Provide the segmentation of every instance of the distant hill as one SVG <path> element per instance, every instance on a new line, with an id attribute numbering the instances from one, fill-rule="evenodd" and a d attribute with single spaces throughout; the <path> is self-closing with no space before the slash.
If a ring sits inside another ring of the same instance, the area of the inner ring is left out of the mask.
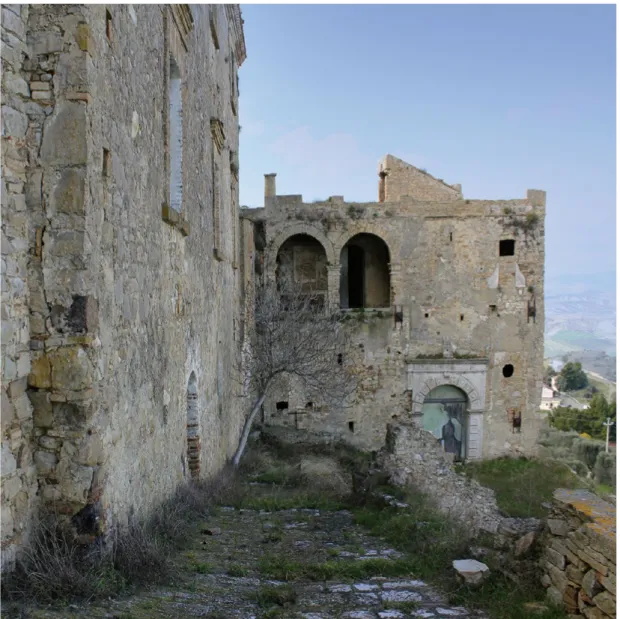
<path id="1" fill-rule="evenodd" d="M 614 271 L 588 275 L 563 275 L 547 278 L 545 284 L 546 288 L 545 301 L 545 358 L 560 358 L 566 354 L 590 351 L 595 355 L 591 358 L 597 358 L 597 352 L 616 358 L 616 276 Z M 602 361 L 603 367 L 609 365 L 610 361 Z M 606 375 L 592 367 L 592 371 Z M 614 360 L 614 377 L 615 381 L 615 358 Z"/>

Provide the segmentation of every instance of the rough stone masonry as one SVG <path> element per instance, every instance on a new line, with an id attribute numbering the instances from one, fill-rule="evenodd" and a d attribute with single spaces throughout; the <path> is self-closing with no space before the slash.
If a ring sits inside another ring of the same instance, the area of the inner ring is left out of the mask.
<path id="1" fill-rule="evenodd" d="M 215 473 L 234 449 L 242 421 L 241 402 L 230 374 L 242 345 L 242 292 L 251 267 L 242 263 L 240 246 L 247 243 L 238 224 L 238 70 L 246 56 L 239 5 L 2 5 L 2 564 L 9 567 L 25 541 L 38 508 L 49 506 L 72 519 L 81 534 L 96 535 L 104 525 L 123 524 L 159 503 L 183 480 Z"/>
<path id="2" fill-rule="evenodd" d="M 243 216 L 256 225 L 258 279 L 274 283 L 285 277 L 322 295 L 325 303 L 358 326 L 355 358 L 338 360 L 351 366 L 360 378 L 357 400 L 340 412 L 330 411 L 319 402 L 311 402 L 293 385 L 285 382 L 264 402 L 266 422 L 333 434 L 366 449 L 379 449 L 384 443 L 387 424 L 410 420 L 432 433 L 445 450 L 458 460 L 533 453 L 539 430 L 543 356 L 544 308 L 544 247 L 545 191 L 528 190 L 525 198 L 493 201 L 465 199 L 459 184 L 451 185 L 389 154 L 379 163 L 378 202 L 347 203 L 341 195 L 307 204 L 300 195 L 276 195 L 275 173 L 265 175 L 265 207 L 242 210 Z"/>

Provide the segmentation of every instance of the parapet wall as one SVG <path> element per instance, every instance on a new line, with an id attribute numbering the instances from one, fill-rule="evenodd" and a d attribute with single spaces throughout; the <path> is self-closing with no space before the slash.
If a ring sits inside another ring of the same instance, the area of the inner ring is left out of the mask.
<path id="1" fill-rule="evenodd" d="M 582 616 L 591 619 L 603 619 L 616 616 L 616 511 L 615 506 L 584 490 L 568 490 L 560 489 L 555 491 L 552 508 L 547 524 L 547 532 L 541 566 L 543 570 L 542 584 L 546 587 L 548 597 L 557 604 L 563 605 L 571 616 Z"/>

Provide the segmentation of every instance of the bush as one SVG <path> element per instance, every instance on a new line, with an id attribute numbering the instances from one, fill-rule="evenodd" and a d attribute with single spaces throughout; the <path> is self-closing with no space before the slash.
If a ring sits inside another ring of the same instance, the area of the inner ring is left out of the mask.
<path id="1" fill-rule="evenodd" d="M 551 448 L 565 447 L 569 449 L 573 447 L 572 446 L 574 439 L 579 437 L 579 434 L 575 431 L 563 431 L 552 428 L 548 428 L 541 432 L 540 438 L 538 442 L 543 446 Z"/>
<path id="2" fill-rule="evenodd" d="M 604 484 L 615 488 L 616 484 L 616 453 L 607 453 L 600 451 L 597 456 L 594 468 L 594 477 L 596 482 L 600 484 Z"/>
<path id="3" fill-rule="evenodd" d="M 605 449 L 605 443 L 601 441 L 581 438 L 575 439 L 571 450 L 575 457 L 587 466 L 589 470 L 593 470 L 599 453 Z"/>
<path id="4" fill-rule="evenodd" d="M 586 477 L 589 471 L 589 470 L 585 463 L 579 460 L 573 459 L 563 459 L 562 462 L 571 468 L 575 473 L 577 475 L 581 477 Z"/>

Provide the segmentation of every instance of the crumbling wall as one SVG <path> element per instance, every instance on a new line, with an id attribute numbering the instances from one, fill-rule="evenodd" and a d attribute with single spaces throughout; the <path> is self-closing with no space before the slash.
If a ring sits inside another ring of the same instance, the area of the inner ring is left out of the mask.
<path id="1" fill-rule="evenodd" d="M 384 449 L 380 452 L 379 461 L 381 465 L 390 475 L 392 483 L 402 486 L 410 485 L 424 492 L 436 502 L 440 510 L 466 525 L 473 535 L 480 530 L 495 533 L 504 519 L 499 512 L 493 491 L 455 472 L 452 465 L 452 456 L 443 452 L 440 448 L 436 439 L 428 432 L 413 424 L 402 423 L 395 425 L 388 425 Z"/>
<path id="2" fill-rule="evenodd" d="M 340 265 L 343 248 L 358 234 L 373 234 L 384 242 L 389 252 L 390 306 L 379 321 L 375 312 L 349 311 L 359 326 L 355 340 L 360 352 L 355 361 L 362 386 L 356 406 L 345 414 L 318 410 L 303 416 L 303 423 L 316 430 L 328 428 L 374 450 L 382 446 L 387 422 L 402 415 L 401 405 L 408 397 L 407 375 L 409 362 L 433 364 L 433 358 L 486 360 L 485 407 L 482 411 L 480 457 L 536 453 L 536 442 L 542 419 L 539 412 L 542 377 L 544 313 L 544 235 L 545 193 L 529 189 L 525 199 L 492 201 L 455 199 L 425 200 L 403 197 L 397 202 L 350 204 L 335 196 L 322 203 L 304 203 L 301 196 L 269 196 L 265 208 L 246 213 L 264 225 L 267 239 L 263 252 L 264 278 L 275 274 L 277 249 L 294 234 L 307 234 L 318 240 L 326 251 L 328 295 L 332 309 L 348 302 L 342 288 L 346 283 L 346 265 Z M 274 394 L 273 401 L 288 399 L 289 394 Z M 512 251 L 504 252 L 502 241 L 507 241 Z M 272 411 L 265 402 L 266 416 Z M 355 432 L 348 430 L 353 420 Z"/>
<path id="3" fill-rule="evenodd" d="M 391 155 L 387 155 L 381 162 L 379 166 L 380 184 L 380 202 L 398 202 L 404 195 L 418 200 L 429 201 L 438 201 L 455 200 L 463 197 L 459 185 L 450 186 L 442 180 L 434 178 L 424 170 L 415 167 Z"/>
<path id="4" fill-rule="evenodd" d="M 551 511 L 546 523 L 545 549 L 540 563 L 543 571 L 542 584 L 546 587 L 549 600 L 565 607 L 570 616 L 583 616 L 589 619 L 603 619 L 616 616 L 616 511 L 615 506 L 584 490 L 568 490 L 560 489 L 555 491 Z"/>

